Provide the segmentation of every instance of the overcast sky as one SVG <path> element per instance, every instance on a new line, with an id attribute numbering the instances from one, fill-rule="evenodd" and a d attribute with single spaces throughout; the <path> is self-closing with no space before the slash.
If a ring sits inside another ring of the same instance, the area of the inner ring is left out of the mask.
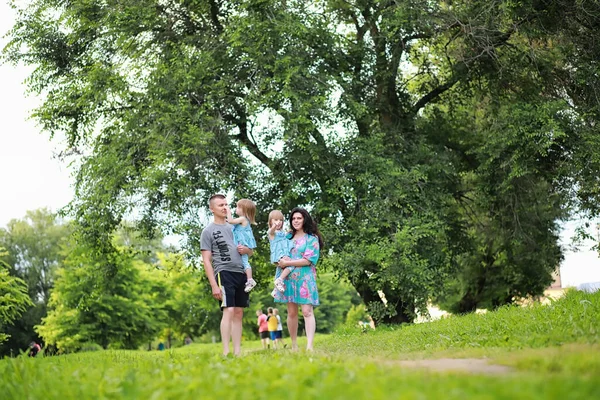
<path id="1" fill-rule="evenodd" d="M 47 134 L 41 133 L 34 122 L 28 119 L 31 110 L 35 108 L 39 101 L 33 97 L 26 97 L 23 82 L 31 70 L 23 67 L 15 67 L 8 65 L 0 65 L 0 194 L 0 227 L 4 227 L 11 219 L 22 218 L 27 211 L 43 207 L 57 210 L 67 204 L 73 195 L 71 172 L 67 166 L 54 157 L 60 147 L 59 141 L 50 142 Z M 597 253 L 589 250 L 593 243 L 586 243 L 578 253 L 565 252 L 565 260 L 561 265 L 561 274 L 563 286 L 571 285 L 575 286 L 585 282 L 600 282 L 600 260 Z M 12 25 L 14 20 L 14 13 L 4 0 L 0 0 L 0 32 L 3 36 Z M 567 224 L 563 236 L 563 243 L 567 244 L 576 224 L 572 222 Z M 6 41 L 3 37 L 0 41 L 0 47 L 4 47 Z M 591 228 L 590 232 L 596 236 L 596 230 Z"/>

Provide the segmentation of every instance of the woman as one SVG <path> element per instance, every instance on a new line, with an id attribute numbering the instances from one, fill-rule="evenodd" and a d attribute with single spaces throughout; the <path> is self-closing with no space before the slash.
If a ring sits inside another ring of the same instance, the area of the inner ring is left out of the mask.
<path id="1" fill-rule="evenodd" d="M 307 339 L 307 350 L 312 352 L 316 323 L 312 308 L 319 305 L 319 300 L 316 281 L 316 267 L 323 244 L 321 235 L 317 229 L 317 225 L 305 209 L 297 207 L 290 212 L 290 219 L 291 233 L 287 235 L 293 243 L 290 257 L 282 258 L 278 263 L 278 268 L 296 267 L 285 281 L 285 291 L 274 293 L 275 302 L 282 303 L 287 303 L 287 323 L 293 350 L 297 350 L 298 311 L 300 305 L 304 319 Z"/>

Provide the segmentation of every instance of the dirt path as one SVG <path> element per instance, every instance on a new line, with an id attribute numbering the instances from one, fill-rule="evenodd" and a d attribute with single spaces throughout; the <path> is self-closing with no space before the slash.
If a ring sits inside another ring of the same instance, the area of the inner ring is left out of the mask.
<path id="1" fill-rule="evenodd" d="M 492 375 L 505 374 L 513 371 L 513 369 L 509 367 L 500 365 L 489 364 L 487 360 L 471 358 L 459 359 L 444 358 L 440 359 L 410 360 L 395 361 L 391 363 L 406 368 L 417 368 L 426 369 L 439 372 L 451 372 L 449 371 L 463 372 L 475 374 L 483 374 Z"/>

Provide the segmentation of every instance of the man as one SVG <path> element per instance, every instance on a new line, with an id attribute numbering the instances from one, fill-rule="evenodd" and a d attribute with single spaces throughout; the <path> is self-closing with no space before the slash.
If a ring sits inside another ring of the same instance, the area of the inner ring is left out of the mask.
<path id="1" fill-rule="evenodd" d="M 252 255 L 252 250 L 244 246 L 236 246 L 233 239 L 232 226 L 226 222 L 228 206 L 225 196 L 217 193 L 209 199 L 209 208 L 213 215 L 213 221 L 201 233 L 201 250 L 204 269 L 211 286 L 213 297 L 221 302 L 221 308 L 223 312 L 220 328 L 223 347 L 223 355 L 227 356 L 230 352 L 229 341 L 233 343 L 233 355 L 240 356 L 241 346 L 243 308 L 249 307 L 249 294 L 244 291 L 247 278 L 244 271 L 240 254 Z"/>

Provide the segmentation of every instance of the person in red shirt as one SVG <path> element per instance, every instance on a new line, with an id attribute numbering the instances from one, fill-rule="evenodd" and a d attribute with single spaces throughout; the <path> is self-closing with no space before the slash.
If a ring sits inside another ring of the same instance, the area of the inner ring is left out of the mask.
<path id="1" fill-rule="evenodd" d="M 269 339 L 270 335 L 268 329 L 267 317 L 262 310 L 256 310 L 256 314 L 258 318 L 257 322 L 259 335 L 264 349 L 268 349 Z"/>
<path id="2" fill-rule="evenodd" d="M 39 352 L 40 352 L 41 348 L 41 346 L 35 342 L 31 342 L 30 345 L 29 357 L 36 357 Z"/>

